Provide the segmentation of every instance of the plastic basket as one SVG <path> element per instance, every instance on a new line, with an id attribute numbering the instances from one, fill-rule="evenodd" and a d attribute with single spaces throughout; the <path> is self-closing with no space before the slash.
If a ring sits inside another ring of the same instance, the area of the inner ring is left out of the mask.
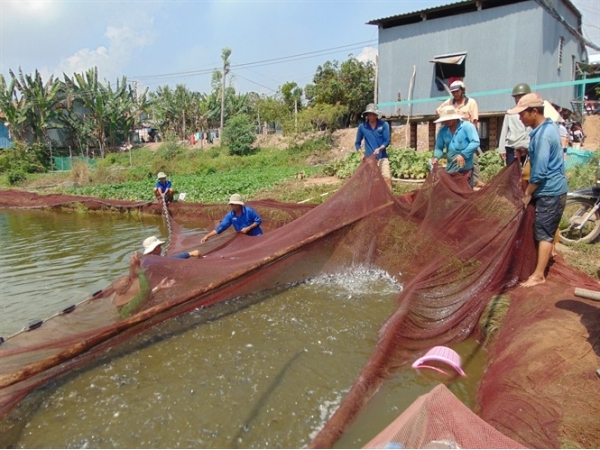
<path id="1" fill-rule="evenodd" d="M 565 168 L 568 169 L 576 165 L 588 164 L 593 156 L 595 152 L 584 150 L 579 150 L 571 148 L 567 148 L 567 158 L 565 162 Z"/>

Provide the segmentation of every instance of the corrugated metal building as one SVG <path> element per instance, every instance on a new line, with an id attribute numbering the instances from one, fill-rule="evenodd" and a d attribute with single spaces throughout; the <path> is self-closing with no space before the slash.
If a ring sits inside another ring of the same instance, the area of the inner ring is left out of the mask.
<path id="1" fill-rule="evenodd" d="M 489 144 L 495 145 L 492 134 L 497 126 L 497 118 L 514 105 L 510 92 L 515 84 L 524 82 L 534 86 L 573 81 L 576 76 L 576 63 L 588 60 L 581 32 L 582 19 L 580 13 L 569 0 L 467 0 L 442 6 L 375 20 L 368 23 L 379 28 L 378 106 L 386 117 L 404 117 L 408 115 L 416 118 L 429 119 L 435 117 L 435 110 L 442 100 L 450 96 L 444 86 L 453 77 L 461 77 L 465 83 L 469 95 L 477 100 L 482 118 L 495 118 L 483 122 L 483 127 L 490 129 Z M 537 90 L 541 95 L 553 104 L 569 109 L 577 93 L 574 85 Z M 411 104 L 394 104 L 402 100 L 411 100 Z"/>
<path id="2" fill-rule="evenodd" d="M 0 111 L 0 149 L 12 148 L 13 144 L 13 140 L 10 134 L 10 130 L 6 123 L 6 118 L 4 114 Z"/>

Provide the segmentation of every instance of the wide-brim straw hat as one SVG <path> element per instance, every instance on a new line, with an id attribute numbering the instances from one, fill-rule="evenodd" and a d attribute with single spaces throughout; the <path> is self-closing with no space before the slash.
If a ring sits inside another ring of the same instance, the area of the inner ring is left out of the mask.
<path id="1" fill-rule="evenodd" d="M 458 112 L 455 107 L 451 105 L 446 105 L 448 106 L 443 107 L 440 113 L 440 117 L 436 120 L 435 119 L 434 123 L 439 123 L 447 121 L 459 119 L 459 120 L 462 119 L 462 115 L 458 113 Z"/>
<path id="2" fill-rule="evenodd" d="M 361 114 L 364 116 L 369 113 L 373 113 L 374 114 L 378 117 L 382 116 L 381 115 L 380 111 L 377 109 L 376 105 L 372 103 L 373 104 L 368 104 L 365 111 Z"/>
<path id="3" fill-rule="evenodd" d="M 157 178 L 159 179 L 163 178 L 167 178 L 167 176 L 164 172 L 160 172 L 157 174 Z"/>
<path id="4" fill-rule="evenodd" d="M 112 285 L 115 291 L 112 301 L 113 304 L 118 307 L 122 306 L 126 304 L 134 297 L 139 293 L 139 285 L 137 286 L 132 285 L 132 281 L 129 276 L 124 275 L 118 278 Z"/>
<path id="5" fill-rule="evenodd" d="M 159 240 L 156 236 L 152 236 L 147 238 L 143 241 L 143 245 L 144 249 L 143 254 L 146 255 L 150 253 L 158 246 L 164 244 L 164 241 Z"/>
<path id="6" fill-rule="evenodd" d="M 244 205 L 244 203 L 240 194 L 232 194 L 229 201 L 229 205 Z"/>

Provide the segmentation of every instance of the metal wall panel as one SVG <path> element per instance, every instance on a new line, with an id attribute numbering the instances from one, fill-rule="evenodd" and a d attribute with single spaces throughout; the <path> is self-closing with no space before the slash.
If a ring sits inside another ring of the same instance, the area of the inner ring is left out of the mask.
<path id="1" fill-rule="evenodd" d="M 468 94 L 473 94 L 482 113 L 500 112 L 512 107 L 513 101 L 508 92 L 491 95 L 478 95 L 512 88 L 516 83 L 525 82 L 533 86 L 572 80 L 572 54 L 579 61 L 583 60 L 582 48 L 573 35 L 538 4 L 533 0 L 499 7 L 379 30 L 379 85 L 378 102 L 383 113 L 387 115 L 433 115 L 441 100 L 430 101 L 436 97 L 449 97 L 445 91 L 440 92 L 435 85 L 435 66 L 428 61 L 436 56 L 467 51 L 465 82 Z M 573 87 L 542 89 L 538 92 L 550 101 L 564 107 L 569 107 L 575 91 Z M 410 98 L 421 102 L 412 105 L 392 106 L 385 103 L 397 101 L 399 92 L 403 101 Z M 564 36 L 562 69 L 558 70 L 558 45 L 560 36 Z M 565 16 L 577 28 L 577 18 L 567 12 Z M 416 72 L 412 94 L 409 89 L 414 67 Z"/>

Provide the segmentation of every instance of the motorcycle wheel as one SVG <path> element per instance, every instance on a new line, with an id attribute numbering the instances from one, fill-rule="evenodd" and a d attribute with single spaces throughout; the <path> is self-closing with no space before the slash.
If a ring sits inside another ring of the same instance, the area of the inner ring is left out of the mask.
<path id="1" fill-rule="evenodd" d="M 600 210 L 598 210 L 590 217 L 581 230 L 576 229 L 582 222 L 585 217 L 594 206 L 594 203 L 576 199 L 568 199 L 561 220 L 559 227 L 560 233 L 560 240 L 563 244 L 590 243 L 600 235 Z"/>

